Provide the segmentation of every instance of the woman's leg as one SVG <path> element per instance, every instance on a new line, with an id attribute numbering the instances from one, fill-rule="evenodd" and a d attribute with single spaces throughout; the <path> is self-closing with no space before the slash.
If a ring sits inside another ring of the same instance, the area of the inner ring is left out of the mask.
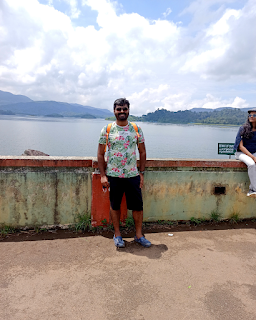
<path id="1" fill-rule="evenodd" d="M 250 180 L 250 184 L 249 189 L 255 192 L 256 192 L 256 165 L 252 158 L 248 156 L 241 152 L 236 152 L 235 155 L 236 159 L 238 159 L 246 164 L 248 168 L 248 175 Z M 252 154 L 255 155 L 256 155 L 256 153 Z"/>

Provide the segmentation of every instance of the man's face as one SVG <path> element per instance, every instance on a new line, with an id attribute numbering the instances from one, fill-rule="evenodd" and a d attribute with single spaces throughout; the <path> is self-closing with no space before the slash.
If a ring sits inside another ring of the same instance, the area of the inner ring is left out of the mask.
<path id="1" fill-rule="evenodd" d="M 128 119 L 129 113 L 129 109 L 127 105 L 125 104 L 126 105 L 122 106 L 117 105 L 114 110 L 114 114 L 117 120 L 122 121 L 126 121 Z"/>

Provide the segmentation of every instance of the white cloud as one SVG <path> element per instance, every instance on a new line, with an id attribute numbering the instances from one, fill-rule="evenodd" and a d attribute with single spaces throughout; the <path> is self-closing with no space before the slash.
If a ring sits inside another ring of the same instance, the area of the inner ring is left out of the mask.
<path id="1" fill-rule="evenodd" d="M 247 104 L 247 99 L 238 92 L 232 92 L 233 78 L 237 89 L 239 83 L 255 83 L 256 28 L 252 28 L 256 17 L 256 3 L 249 0 L 241 10 L 221 8 L 211 13 L 207 20 L 199 21 L 198 11 L 205 13 L 210 11 L 210 6 L 219 1 L 209 0 L 209 6 L 205 6 L 205 1 L 194 1 L 187 11 L 194 15 L 191 26 L 187 27 L 162 19 L 151 21 L 136 13 L 117 15 L 118 3 L 108 0 L 83 0 L 82 4 L 97 12 L 98 31 L 94 26 L 76 27 L 72 24 L 72 19 L 79 17 L 83 9 L 77 0 L 65 1 L 70 5 L 71 11 L 70 17 L 54 8 L 54 1 L 50 6 L 40 4 L 38 0 L 1 0 L 0 5 L 0 89 L 19 94 L 24 94 L 35 100 L 53 100 L 73 102 L 111 109 L 113 101 L 118 97 L 124 96 L 130 99 L 135 109 L 134 115 L 153 111 L 160 106 L 174 111 L 187 109 L 191 106 L 212 106 L 229 105 L 238 106 Z M 217 97 L 225 96 L 211 100 L 207 94 Z M 195 27 L 196 23 L 202 27 L 199 31 Z M 167 8 L 166 17 L 172 12 Z"/>
<path id="2" fill-rule="evenodd" d="M 242 10 L 227 9 L 219 20 L 213 23 L 206 29 L 201 37 L 200 43 L 194 50 L 190 50 L 186 57 L 186 61 L 180 70 L 185 73 L 190 72 L 195 72 L 205 79 L 209 78 L 213 78 L 217 80 L 223 80 L 236 77 L 244 78 L 248 81 L 255 80 L 256 70 L 256 62 L 255 58 L 256 52 L 256 45 L 254 39 L 256 39 L 256 30 L 255 26 L 256 12 L 256 3 L 249 0 Z"/>
<path id="3" fill-rule="evenodd" d="M 243 99 L 239 97 L 235 97 L 234 99 L 229 99 L 229 100 L 218 98 L 210 94 L 207 94 L 205 98 L 201 100 L 195 100 L 190 103 L 189 102 L 188 109 L 197 108 L 202 108 L 213 109 L 226 107 L 239 108 L 244 108 L 248 107 L 248 103 Z"/>
<path id="4" fill-rule="evenodd" d="M 71 18 L 75 19 L 79 17 L 81 13 L 82 12 L 78 9 L 78 5 L 77 0 L 64 0 L 66 3 L 70 5 L 71 13 Z"/>
<path id="5" fill-rule="evenodd" d="M 190 14 L 192 17 L 191 21 L 189 25 L 189 30 L 204 30 L 209 24 L 219 20 L 223 14 L 227 5 L 234 2 L 234 0 L 194 0 L 195 1 L 191 1 L 188 7 L 186 7 L 180 15 L 181 17 L 186 14 Z"/>
<path id="6" fill-rule="evenodd" d="M 148 89 L 144 89 L 143 91 L 134 93 L 134 94 L 128 97 L 134 103 L 131 107 L 131 113 L 135 115 L 139 115 L 144 114 L 155 111 L 159 108 L 162 109 L 162 108 L 170 111 L 187 110 L 194 108 L 202 108 L 213 109 L 222 107 L 243 108 L 248 107 L 248 103 L 243 99 L 239 97 L 235 97 L 234 99 L 225 99 L 219 98 L 208 93 L 203 99 L 193 99 L 191 93 L 184 92 L 172 93 L 170 86 L 166 85 L 161 85 L 155 89 L 152 88 Z"/>
<path id="7" fill-rule="evenodd" d="M 163 13 L 164 18 L 165 18 L 170 15 L 172 11 L 171 8 L 167 8 L 166 12 Z"/>

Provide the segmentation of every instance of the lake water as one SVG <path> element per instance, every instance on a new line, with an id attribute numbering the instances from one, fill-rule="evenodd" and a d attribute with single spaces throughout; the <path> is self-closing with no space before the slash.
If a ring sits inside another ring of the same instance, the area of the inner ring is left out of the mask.
<path id="1" fill-rule="evenodd" d="M 77 156 L 96 157 L 99 135 L 103 126 L 111 121 L 99 119 L 82 119 L 62 118 L 58 119 L 52 118 L 34 117 L 0 116 L 0 155 L 20 155 L 27 149 L 33 149 L 41 151 L 52 156 Z M 147 158 L 190 158 L 213 159 L 228 159 L 228 155 L 218 155 L 218 143 L 221 142 L 233 143 L 239 127 L 232 127 L 192 125 L 159 124 L 139 122 L 145 137 L 147 154 Z"/>

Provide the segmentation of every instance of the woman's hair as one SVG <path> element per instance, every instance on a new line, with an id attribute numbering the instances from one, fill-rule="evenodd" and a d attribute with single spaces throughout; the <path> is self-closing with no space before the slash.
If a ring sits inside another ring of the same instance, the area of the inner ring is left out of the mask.
<path id="1" fill-rule="evenodd" d="M 241 136 L 247 139 L 249 139 L 253 137 L 252 126 L 252 125 L 249 121 L 249 116 L 246 121 L 242 127 Z"/>

